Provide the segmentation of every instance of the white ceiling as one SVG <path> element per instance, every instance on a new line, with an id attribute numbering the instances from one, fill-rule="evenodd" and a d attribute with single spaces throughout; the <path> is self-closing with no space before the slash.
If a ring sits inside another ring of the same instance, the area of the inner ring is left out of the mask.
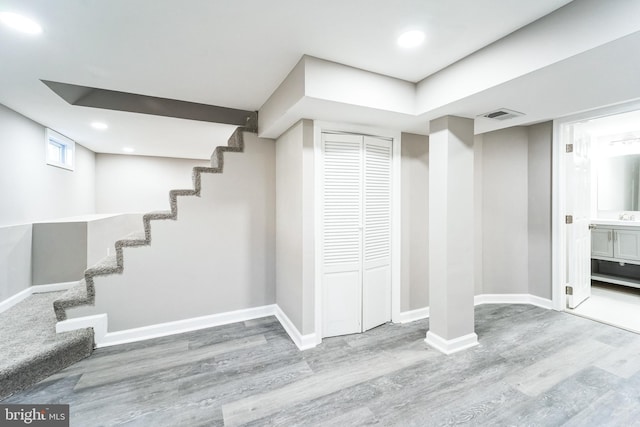
<path id="1" fill-rule="evenodd" d="M 97 152 L 121 152 L 123 146 L 133 146 L 138 154 L 201 158 L 208 157 L 213 146 L 225 142 L 233 127 L 213 124 L 72 106 L 65 103 L 41 83 L 40 79 L 250 110 L 258 110 L 304 54 L 415 82 L 570 2 L 566 0 L 515 1 L 511 0 L 457 0 L 437 1 L 415 0 L 317 0 L 311 1 L 289 0 L 191 0 L 185 3 L 172 0 L 101 1 L 79 0 L 4 0 L 0 5 L 1 10 L 23 13 L 39 21 L 45 32 L 36 37 L 19 34 L 0 26 L 0 103 L 64 134 Z M 407 29 L 423 29 L 427 35 L 426 44 L 413 50 L 402 50 L 396 46 L 396 37 Z M 100 133 L 88 125 L 94 120 L 105 120 L 111 127 Z"/>

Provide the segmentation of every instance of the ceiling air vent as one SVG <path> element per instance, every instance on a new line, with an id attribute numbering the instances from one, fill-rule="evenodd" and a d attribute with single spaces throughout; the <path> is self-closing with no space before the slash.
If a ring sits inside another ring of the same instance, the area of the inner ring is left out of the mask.
<path id="1" fill-rule="evenodd" d="M 519 112 L 503 108 L 496 110 L 480 115 L 483 117 L 487 118 L 501 121 L 524 115 L 524 114 Z"/>

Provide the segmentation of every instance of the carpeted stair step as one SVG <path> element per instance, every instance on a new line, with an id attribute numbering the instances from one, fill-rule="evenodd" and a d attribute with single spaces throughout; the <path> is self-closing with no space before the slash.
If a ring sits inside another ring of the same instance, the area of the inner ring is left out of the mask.
<path id="1" fill-rule="evenodd" d="M 89 295 L 85 279 L 83 279 L 77 284 L 73 286 L 66 291 L 62 293 L 60 297 L 53 302 L 54 312 L 58 321 L 62 321 L 66 320 L 66 309 L 83 305 L 89 305 L 93 304 L 93 295 Z"/>
<path id="2" fill-rule="evenodd" d="M 170 219 L 172 220 L 176 219 L 177 215 L 177 210 L 175 214 L 171 211 L 155 211 L 148 213 L 144 214 L 143 218 L 143 222 L 145 237 L 148 242 L 151 242 L 151 221 L 158 220 L 166 220 Z"/>
<path id="3" fill-rule="evenodd" d="M 57 334 L 55 333 L 56 316 L 52 308 L 53 302 L 61 298 L 64 292 L 51 292 L 53 293 L 34 294 L 8 310 L 0 314 L 0 393 L 0 400 L 16 392 L 29 387 L 64 368 L 89 356 L 93 350 L 93 329 L 83 329 Z"/>
<path id="4" fill-rule="evenodd" d="M 147 245 L 148 243 L 145 232 L 143 231 L 137 231 L 131 233 L 120 240 L 116 241 L 115 245 L 116 249 L 127 247 L 133 247 Z"/>
<path id="5" fill-rule="evenodd" d="M 248 131 L 250 132 L 255 131 L 242 127 L 238 127 L 230 137 L 226 146 L 219 146 L 215 148 L 211 156 L 211 167 L 194 167 L 193 169 L 192 178 L 195 191 L 199 195 L 201 191 L 201 175 L 204 173 L 222 173 L 224 168 L 224 152 L 244 152 L 244 132 Z"/>
<path id="6" fill-rule="evenodd" d="M 200 194 L 194 189 L 182 189 L 180 190 L 170 190 L 169 194 L 171 211 L 177 217 L 177 197 L 182 196 L 196 196 Z"/>
<path id="7" fill-rule="evenodd" d="M 86 281 L 96 276 L 113 274 L 122 272 L 122 267 L 118 263 L 118 258 L 116 254 L 112 254 L 107 256 L 99 261 L 97 263 L 86 270 L 84 275 Z"/>

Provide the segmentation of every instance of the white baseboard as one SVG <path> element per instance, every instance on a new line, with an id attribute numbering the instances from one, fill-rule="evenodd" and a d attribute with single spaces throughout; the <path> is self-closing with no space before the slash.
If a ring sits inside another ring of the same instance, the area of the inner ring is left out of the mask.
<path id="1" fill-rule="evenodd" d="M 29 287 L 0 302 L 0 313 L 4 312 L 22 301 L 32 295 L 32 291 L 31 287 Z"/>
<path id="2" fill-rule="evenodd" d="M 0 314 L 19 303 L 33 294 L 66 290 L 77 284 L 78 280 L 73 282 L 69 282 L 40 285 L 31 286 L 8 298 L 0 302 Z"/>
<path id="3" fill-rule="evenodd" d="M 472 347 L 478 345 L 478 336 L 474 333 L 468 334 L 451 340 L 447 340 L 428 330 L 425 341 L 428 345 L 441 352 L 447 355 L 449 355 Z"/>
<path id="4" fill-rule="evenodd" d="M 94 328 L 94 340 L 96 347 L 100 347 L 99 342 L 103 342 L 104 338 L 107 334 L 108 320 L 107 314 L 99 314 L 97 315 L 87 316 L 83 317 L 68 319 L 64 321 L 57 322 L 56 327 L 56 333 L 66 332 L 79 329 L 90 328 Z"/>
<path id="5" fill-rule="evenodd" d="M 547 309 L 551 309 L 553 306 L 552 301 L 544 298 L 529 294 L 481 294 L 474 297 L 474 305 L 489 304 L 528 304 Z"/>
<path id="6" fill-rule="evenodd" d="M 94 328 L 96 347 L 103 347 L 134 342 L 192 331 L 270 316 L 276 317 L 292 340 L 301 351 L 315 347 L 318 343 L 316 333 L 302 335 L 282 309 L 277 304 L 263 306 L 158 324 L 115 332 L 107 332 L 108 319 L 107 315 L 103 314 L 70 319 L 57 323 L 56 332 L 63 332 L 90 327 Z M 475 296 L 474 301 L 475 305 L 498 303 L 515 303 L 530 304 L 549 309 L 552 308 L 552 301 L 529 294 L 483 294 Z M 448 341 L 428 331 L 426 342 L 443 353 L 448 354 L 463 350 L 477 344 L 477 337 L 474 333 L 463 337 Z M 406 323 L 429 317 L 429 307 L 400 313 L 399 323 Z M 37 292 L 31 287 L 0 303 L 0 312 L 5 310 Z M 78 282 L 69 282 L 60 284 L 46 285 L 41 285 L 49 288 L 40 288 L 38 292 L 66 289 Z"/>
<path id="7" fill-rule="evenodd" d="M 263 317 L 275 315 L 275 305 L 263 306 L 181 320 L 108 333 L 107 328 L 108 319 L 106 314 L 71 319 L 57 323 L 56 332 L 62 332 L 81 328 L 94 327 L 96 347 L 104 347 L 140 341 L 198 330 L 233 323 L 245 321 Z"/>
<path id="8" fill-rule="evenodd" d="M 304 335 L 303 336 L 300 332 L 289 318 L 280 307 L 276 305 L 275 313 L 276 317 L 280 322 L 283 327 L 287 333 L 296 345 L 300 350 L 306 350 L 314 347 L 317 345 L 315 333 Z"/>
<path id="9" fill-rule="evenodd" d="M 70 281 L 72 282 L 67 282 L 48 284 L 39 285 L 35 285 L 31 287 L 33 293 L 43 293 L 59 291 L 67 290 L 76 285 L 81 281 Z"/>
<path id="10" fill-rule="evenodd" d="M 528 304 L 547 309 L 553 309 L 553 304 L 551 300 L 529 294 L 481 294 L 474 296 L 474 305 L 491 304 Z M 430 306 L 410 311 L 400 312 L 398 323 L 407 323 L 423 319 L 428 318 L 430 314 Z"/>
<path id="11" fill-rule="evenodd" d="M 423 308 L 417 309 L 409 311 L 401 312 L 399 315 L 398 323 L 407 323 L 415 321 L 424 319 L 429 317 L 429 307 L 425 307 Z"/>
<path id="12" fill-rule="evenodd" d="M 187 332 L 270 316 L 276 316 L 289 336 L 300 350 L 305 350 L 316 346 L 316 334 L 302 335 L 287 316 L 276 304 L 187 319 L 114 332 L 107 332 L 108 317 L 104 314 L 70 319 L 57 323 L 56 332 L 64 332 L 77 329 L 90 327 L 94 328 L 95 340 L 96 347 L 104 347 L 134 342 Z"/>

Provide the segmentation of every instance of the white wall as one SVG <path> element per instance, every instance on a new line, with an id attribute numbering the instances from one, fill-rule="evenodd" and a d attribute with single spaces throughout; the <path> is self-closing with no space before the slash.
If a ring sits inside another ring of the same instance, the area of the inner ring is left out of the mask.
<path id="1" fill-rule="evenodd" d="M 76 165 L 75 172 L 47 165 L 45 155 L 45 128 L 37 123 L 0 104 L 0 146 L 3 153 L 0 158 L 0 302 L 32 285 L 32 222 L 70 216 L 95 213 L 94 185 L 95 157 L 93 152 L 76 143 Z"/>
<path id="2" fill-rule="evenodd" d="M 482 293 L 489 294 L 516 293 L 528 293 L 528 135 L 526 127 L 514 127 L 482 135 L 482 218 L 483 264 Z"/>
<path id="3" fill-rule="evenodd" d="M 2 209 L 0 209 L 0 226 L 31 223 L 37 221 L 86 214 L 95 213 L 94 183 L 95 167 L 95 153 L 76 143 L 76 163 L 75 172 L 47 165 L 45 155 L 45 128 L 37 123 L 0 104 L 0 145 L 3 154 L 0 158 L 0 194 L 2 198 Z"/>
<path id="4" fill-rule="evenodd" d="M 189 189 L 193 187 L 191 176 L 193 166 L 210 166 L 210 162 L 202 160 L 183 159 L 143 156 L 104 154 L 96 154 L 96 211 L 102 213 L 145 212 L 169 209 L 169 191 L 173 189 Z"/>
<path id="5" fill-rule="evenodd" d="M 401 311 L 407 311 L 427 307 L 429 303 L 429 275 L 428 220 L 429 200 L 428 196 L 429 180 L 429 153 L 428 136 L 403 133 L 401 137 L 402 141 L 401 156 L 402 182 L 401 195 L 402 210 L 401 241 Z"/>
<path id="6" fill-rule="evenodd" d="M 143 247 L 126 248 L 124 252 L 124 273 L 96 278 L 96 306 L 70 310 L 69 318 L 98 313 L 108 313 L 110 332 L 275 303 L 275 145 L 273 140 L 259 139 L 253 134 L 245 133 L 245 153 L 225 153 L 224 173 L 203 175 L 201 197 L 182 197 L 178 199 L 178 220 L 152 221 L 152 245 Z"/>
<path id="7" fill-rule="evenodd" d="M 105 215 L 87 222 L 87 238 L 86 253 L 87 267 L 92 266 L 109 254 L 113 254 L 115 250 L 115 242 L 125 237 L 132 232 L 144 231 L 143 223 L 141 214 L 119 214 L 117 215 Z"/>

